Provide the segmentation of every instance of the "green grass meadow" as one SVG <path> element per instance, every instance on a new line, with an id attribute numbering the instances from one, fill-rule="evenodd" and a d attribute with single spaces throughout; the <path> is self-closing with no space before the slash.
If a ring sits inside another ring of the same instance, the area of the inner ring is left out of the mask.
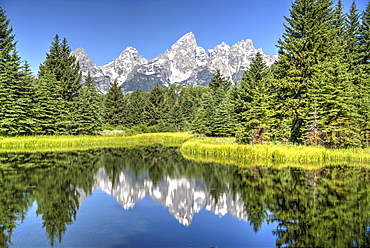
<path id="1" fill-rule="evenodd" d="M 181 133 L 148 133 L 144 134 L 140 134 L 133 136 L 76 136 L 35 136 L 13 137 L 0 137 L 0 152 L 32 152 L 55 151 L 82 150 L 109 147 L 126 147 L 151 145 L 159 143 L 168 146 L 179 146 L 185 142 L 191 136 Z"/>
<path id="2" fill-rule="evenodd" d="M 124 147 L 143 146 L 157 144 L 162 144 L 166 146 L 175 146 L 180 147 L 181 152 L 186 158 L 199 161 L 210 162 L 217 162 L 240 165 L 238 166 L 265 165 L 287 166 L 302 165 L 312 167 L 342 164 L 370 164 L 370 148 L 363 149 L 359 148 L 353 149 L 330 149 L 322 147 L 284 145 L 261 144 L 251 145 L 243 145 L 236 143 L 234 138 L 204 138 L 194 137 L 185 133 L 147 133 L 131 136 L 38 136 L 10 137 L 0 137 L 0 152 L 35 152 L 58 151 L 83 150 L 108 147 Z"/>
<path id="3" fill-rule="evenodd" d="M 213 159 L 222 157 L 221 161 L 239 161 L 239 165 L 241 160 L 246 164 L 286 164 L 309 164 L 322 165 L 350 163 L 370 164 L 370 148 L 363 149 L 359 148 L 347 149 L 330 149 L 323 147 L 284 145 L 261 144 L 249 145 L 245 145 L 237 144 L 233 138 L 194 138 L 185 142 L 181 147 L 181 151 L 188 154 L 193 153 L 200 154 L 203 160 L 208 157 Z"/>

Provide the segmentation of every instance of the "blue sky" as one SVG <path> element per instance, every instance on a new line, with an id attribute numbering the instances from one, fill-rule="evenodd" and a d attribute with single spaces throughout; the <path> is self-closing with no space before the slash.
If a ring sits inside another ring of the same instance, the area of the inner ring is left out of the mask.
<path id="1" fill-rule="evenodd" d="M 17 48 L 22 59 L 27 60 L 31 66 L 32 71 L 36 73 L 39 66 L 44 60 L 55 34 L 66 38 L 72 50 L 82 46 L 97 65 L 104 65 L 115 59 L 127 46 L 135 47 L 144 58 L 151 59 L 162 53 L 182 36 L 190 31 L 194 33 L 197 40 L 198 45 L 206 49 L 210 49 L 224 41 L 230 45 L 245 39 L 252 39 L 255 47 L 260 48 L 267 54 L 277 54 L 276 43 L 284 31 L 284 15 L 288 17 L 291 4 L 291 0 L 2 0 L 0 5 L 4 8 L 16 34 Z M 368 0 L 356 0 L 358 9 L 364 10 Z M 349 7 L 353 0 L 343 0 L 346 11 Z"/>

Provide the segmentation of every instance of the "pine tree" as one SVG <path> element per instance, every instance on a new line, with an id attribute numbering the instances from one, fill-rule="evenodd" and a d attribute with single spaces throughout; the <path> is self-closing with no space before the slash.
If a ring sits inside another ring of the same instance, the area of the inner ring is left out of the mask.
<path id="1" fill-rule="evenodd" d="M 218 70 L 217 69 L 216 74 L 214 74 L 211 80 L 208 85 L 211 91 L 215 92 L 220 89 L 224 92 L 227 92 L 230 88 L 231 84 L 230 80 L 227 79 L 222 76 L 220 70 Z"/>
<path id="2" fill-rule="evenodd" d="M 62 108 L 63 100 L 59 94 L 59 92 L 57 89 L 57 82 L 53 74 L 44 74 L 42 78 L 37 79 L 35 83 L 34 114 L 35 121 L 34 130 L 35 134 L 50 135 L 58 134 L 60 129 L 59 125 L 60 125 L 62 113 L 61 114 Z"/>
<path id="3" fill-rule="evenodd" d="M 336 7 L 334 10 L 334 14 L 333 27 L 336 31 L 337 29 L 337 37 L 340 38 L 340 43 L 341 41 L 343 46 L 343 42 L 345 42 L 346 33 L 345 26 L 345 22 L 346 16 L 343 12 L 343 4 L 341 0 L 338 0 Z"/>
<path id="4" fill-rule="evenodd" d="M 290 17 L 285 17 L 287 22 L 283 36 L 278 42 L 279 54 L 279 61 L 277 65 L 278 76 L 274 83 L 279 103 L 275 104 L 280 106 L 281 115 L 274 119 L 279 130 L 284 127 L 285 131 L 283 133 L 288 133 L 288 140 L 294 142 L 302 142 L 304 138 L 303 135 L 306 130 L 306 122 L 309 111 L 309 105 L 307 101 L 307 88 L 311 79 L 315 72 L 314 66 L 323 61 L 329 56 L 337 51 L 333 51 L 333 41 L 338 34 L 338 26 L 339 21 L 335 21 L 336 14 L 338 18 L 338 7 L 336 13 L 332 8 L 332 1 L 328 0 L 297 0 L 292 3 L 292 7 L 290 11 Z M 287 127 L 286 123 L 290 123 Z M 289 126 L 289 130 L 285 129 Z M 283 137 L 278 138 L 283 139 Z"/>
<path id="5" fill-rule="evenodd" d="M 146 124 L 146 119 L 147 113 L 146 115 L 147 105 L 147 97 L 148 93 L 141 90 L 142 89 L 138 89 L 133 92 L 125 95 L 124 98 L 124 109 L 122 113 L 123 114 L 122 119 L 123 117 L 123 125 L 128 128 L 132 128 L 134 126 L 141 124 Z"/>
<path id="6" fill-rule="evenodd" d="M 33 81 L 29 74 L 27 66 L 23 67 L 21 60 L 17 53 L 16 46 L 14 39 L 13 29 L 9 25 L 10 21 L 7 17 L 4 10 L 0 6 L 0 99 L 1 103 L 0 108 L 0 135 L 26 135 L 32 133 L 32 126 L 33 122 L 30 110 L 31 99 L 33 98 Z"/>
<path id="7" fill-rule="evenodd" d="M 148 126 L 151 126 L 165 123 L 168 117 L 166 114 L 165 98 L 164 93 L 164 89 L 162 88 L 157 84 L 156 84 L 151 91 L 148 96 L 148 103 L 146 112 L 147 116 Z"/>
<path id="8" fill-rule="evenodd" d="M 98 134 L 102 129 L 102 121 L 100 105 L 99 93 L 97 92 L 94 80 L 91 76 L 90 71 L 85 79 L 85 86 L 80 89 L 79 97 L 79 101 L 74 121 L 77 123 L 76 133 L 79 134 L 94 135 Z"/>
<path id="9" fill-rule="evenodd" d="M 193 89 L 193 85 L 188 87 L 182 87 L 182 88 L 179 94 L 179 99 L 178 103 L 181 110 L 183 120 L 182 121 L 183 125 L 183 129 L 184 131 L 188 131 L 190 129 L 191 123 L 194 117 L 195 103 L 193 98 L 191 94 L 190 93 L 190 89 Z"/>
<path id="10" fill-rule="evenodd" d="M 72 102 L 77 95 L 78 91 L 82 86 L 82 77 L 80 72 L 80 68 L 75 56 L 71 56 L 71 50 L 65 37 L 61 42 L 58 35 L 56 35 L 51 45 L 49 53 L 46 54 L 46 59 L 40 67 L 39 72 L 39 76 L 42 77 L 46 73 L 51 73 L 55 75 L 55 79 L 59 82 L 59 90 L 61 95 L 64 100 L 68 102 Z"/>
<path id="11" fill-rule="evenodd" d="M 123 102 L 122 119 L 122 123 L 123 127 L 127 128 L 131 128 L 132 126 L 132 122 L 130 116 L 130 93 L 125 93 L 127 94 L 124 94 Z"/>
<path id="12" fill-rule="evenodd" d="M 215 105 L 214 100 L 211 94 L 209 93 L 204 93 L 202 97 L 202 101 L 198 109 L 197 110 L 192 123 L 192 127 L 191 130 L 195 133 L 201 136 L 212 136 L 212 130 L 214 126 L 213 124 L 215 109 Z"/>
<path id="13" fill-rule="evenodd" d="M 76 57 L 71 56 L 71 50 L 65 37 L 61 42 L 58 35 L 56 35 L 44 62 L 39 66 L 39 78 L 45 80 L 45 78 L 50 78 L 50 74 L 55 80 L 49 81 L 49 85 L 57 83 L 56 89 L 58 94 L 62 100 L 59 104 L 61 110 L 58 117 L 57 130 L 58 134 L 72 134 L 77 132 L 78 126 L 79 124 L 74 122 L 76 118 L 79 99 L 79 90 L 82 86 L 82 82 L 81 80 L 82 76 L 79 70 L 79 65 L 76 61 Z"/>
<path id="14" fill-rule="evenodd" d="M 238 129 L 236 137 L 239 142 L 248 143 L 260 143 L 263 141 L 268 139 L 268 120 L 271 115 L 269 106 L 272 95 L 268 77 L 269 76 L 268 69 L 260 53 L 257 53 L 255 58 L 252 61 L 248 69 L 244 72 L 240 87 L 238 87 L 236 92 L 238 100 L 236 104 L 238 109 L 236 111 L 238 115 Z"/>
<path id="15" fill-rule="evenodd" d="M 184 125 L 184 118 L 180 104 L 180 93 L 183 89 L 183 86 L 174 84 L 169 87 L 165 89 L 165 110 L 167 114 L 167 119 L 166 124 L 168 124 L 168 131 L 172 130 L 175 131 L 180 131 L 183 129 Z"/>
<path id="16" fill-rule="evenodd" d="M 225 137 L 234 135 L 235 127 L 235 120 L 233 115 L 233 111 L 231 103 L 230 98 L 227 94 L 217 105 L 213 118 L 212 132 L 212 136 Z"/>
<path id="17" fill-rule="evenodd" d="M 234 121 L 233 114 L 234 110 L 232 109 L 231 102 L 228 92 L 230 90 L 231 82 L 222 76 L 219 70 L 217 70 L 209 84 L 210 91 L 203 95 L 201 105 L 198 109 L 197 113 L 194 120 L 192 124 L 192 130 L 197 133 L 201 135 L 212 136 L 229 136 L 234 135 Z"/>
<path id="18" fill-rule="evenodd" d="M 364 146 L 370 146 L 370 101 L 369 97 L 370 91 L 370 75 L 369 77 L 370 69 L 370 1 L 366 8 L 361 17 L 361 22 L 359 26 L 358 36 L 359 40 L 359 63 L 354 65 L 356 70 L 352 70 L 353 77 L 356 81 L 355 82 L 355 87 L 357 108 L 361 118 L 360 124 L 362 136 L 362 141 Z"/>
<path id="19" fill-rule="evenodd" d="M 183 131 L 185 123 L 184 122 L 184 118 L 181 107 L 178 102 L 177 100 L 168 111 L 168 118 L 167 123 L 169 124 L 169 128 L 168 131 Z"/>
<path id="20" fill-rule="evenodd" d="M 117 80 L 115 80 L 109 89 L 105 96 L 104 113 L 104 123 L 108 124 L 113 127 L 116 127 L 123 124 L 123 119 L 122 115 L 124 107 L 123 98 L 124 100 L 124 98 L 121 86 L 119 86 Z"/>
<path id="21" fill-rule="evenodd" d="M 17 102 L 23 110 L 23 114 L 20 114 L 19 126 L 21 133 L 25 135 L 29 135 L 34 133 L 34 124 L 35 124 L 33 108 L 34 105 L 35 91 L 34 85 L 35 81 L 31 73 L 28 62 L 26 60 L 21 68 L 20 76 L 22 84 L 21 85 L 20 93 L 22 97 L 18 98 Z"/>
<path id="22" fill-rule="evenodd" d="M 332 49 L 336 52 L 328 53 L 325 59 L 314 66 L 315 73 L 310 79 L 308 86 L 307 99 L 309 99 L 308 105 L 311 111 L 306 121 L 307 131 L 304 136 L 306 144 L 315 145 L 319 145 L 323 144 L 334 148 L 360 145 L 360 136 L 358 108 L 357 108 L 355 87 L 356 81 L 353 76 L 350 65 L 355 65 L 355 55 L 348 57 L 346 49 L 350 48 L 348 39 L 355 43 L 356 34 L 355 27 L 350 26 L 348 20 L 348 15 L 346 23 L 343 18 L 341 1 L 339 1 L 334 15 L 332 31 L 336 35 L 331 42 Z M 354 5 L 352 5 L 352 20 L 354 17 Z M 356 50 L 356 44 L 352 44 L 352 48 Z"/>
<path id="23" fill-rule="evenodd" d="M 346 14 L 345 23 L 345 33 L 344 37 L 345 41 L 345 59 L 349 66 L 349 70 L 353 73 L 353 77 L 357 77 L 359 70 L 359 64 L 361 63 L 360 52 L 360 32 L 359 34 L 360 26 L 359 19 L 360 17 L 358 13 L 355 1 L 354 0 L 347 15 Z"/>
<path id="24" fill-rule="evenodd" d="M 348 65 L 339 58 L 332 57 L 330 60 L 322 62 L 316 66 L 316 71 L 317 71 L 313 77 L 310 92 L 310 99 L 312 103 L 318 103 L 316 110 L 318 117 L 315 124 L 317 124 L 317 129 L 323 133 L 316 139 L 326 146 L 333 148 L 357 146 L 361 146 L 361 140 L 359 123 L 360 117 L 354 100 L 355 94 L 355 89 L 348 71 Z"/>
<path id="25" fill-rule="evenodd" d="M 360 46 L 361 60 L 361 64 L 367 73 L 370 69 L 370 1 L 362 15 L 359 33 L 360 33 Z"/>
<path id="26" fill-rule="evenodd" d="M 209 91 L 209 87 L 197 86 L 198 87 L 191 86 L 187 86 L 189 87 L 185 87 L 181 90 L 179 98 L 179 102 L 183 116 L 184 120 L 184 125 L 186 130 L 191 130 L 192 128 L 192 123 L 194 123 L 194 120 L 198 110 L 201 104 L 203 94 Z"/>

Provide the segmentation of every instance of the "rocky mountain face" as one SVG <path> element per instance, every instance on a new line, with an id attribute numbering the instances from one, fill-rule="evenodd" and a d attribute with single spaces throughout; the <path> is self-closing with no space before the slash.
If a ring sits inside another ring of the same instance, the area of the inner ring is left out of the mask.
<path id="1" fill-rule="evenodd" d="M 164 53 L 149 61 L 142 57 L 136 49 L 132 47 L 128 47 L 113 61 L 103 66 L 98 66 L 91 60 L 83 49 L 79 48 L 72 52 L 80 63 L 81 69 L 84 76 L 86 76 L 89 70 L 95 81 L 100 92 L 105 93 L 116 78 L 119 84 L 126 92 L 133 91 L 138 88 L 149 92 L 157 82 L 161 87 L 168 87 L 173 84 L 180 84 L 186 86 L 193 85 L 200 86 L 207 86 L 214 74 L 219 69 L 223 76 L 227 77 L 234 81 L 240 81 L 244 70 L 248 67 L 251 61 L 255 56 L 258 51 L 262 54 L 265 62 L 270 65 L 277 60 L 277 56 L 267 55 L 263 54 L 262 49 L 255 49 L 250 39 L 238 42 L 231 47 L 224 42 L 211 49 L 207 50 L 198 46 L 194 34 L 191 32 L 186 34 L 175 43 Z"/>
<path id="2" fill-rule="evenodd" d="M 244 209 L 244 205 L 239 195 L 233 196 L 229 193 L 223 193 L 217 200 L 213 198 L 203 182 L 195 179 L 179 178 L 174 179 L 168 177 L 164 177 L 162 182 L 154 184 L 150 179 L 148 173 L 142 173 L 137 177 L 129 170 L 122 170 L 119 175 L 119 179 L 114 183 L 109 178 L 104 169 L 100 169 L 95 176 L 96 183 L 94 189 L 98 188 L 113 196 L 122 207 L 127 210 L 133 208 L 137 202 L 145 197 L 149 197 L 160 203 L 183 225 L 188 226 L 191 224 L 194 214 L 199 212 L 203 208 L 214 213 L 220 217 L 228 213 L 238 219 L 247 221 L 248 217 Z M 85 199 L 86 195 L 83 191 L 80 192 L 80 203 Z"/>

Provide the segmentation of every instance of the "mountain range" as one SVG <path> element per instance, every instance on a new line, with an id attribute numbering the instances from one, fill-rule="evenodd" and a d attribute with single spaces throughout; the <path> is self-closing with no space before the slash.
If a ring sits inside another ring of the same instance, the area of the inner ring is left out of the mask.
<path id="1" fill-rule="evenodd" d="M 247 39 L 230 46 L 223 42 L 212 49 L 205 50 L 204 48 L 198 46 L 194 34 L 191 31 L 183 36 L 171 46 L 170 50 L 167 50 L 153 59 L 148 60 L 139 54 L 138 50 L 132 47 L 128 47 L 113 61 L 103 66 L 99 66 L 94 63 L 83 48 L 78 48 L 72 52 L 79 62 L 83 76 L 86 76 L 89 70 L 94 79 L 99 92 L 106 93 L 115 79 L 125 92 L 130 92 L 139 88 L 145 91 L 150 91 L 156 83 L 163 87 L 168 87 L 173 84 L 203 86 L 207 86 L 216 70 L 220 70 L 222 75 L 234 81 L 240 81 L 244 71 L 258 52 L 262 54 L 263 58 L 267 65 L 273 64 L 277 59 L 277 55 L 268 55 L 264 54 L 261 48 L 257 49 L 253 46 L 252 40 Z"/>

